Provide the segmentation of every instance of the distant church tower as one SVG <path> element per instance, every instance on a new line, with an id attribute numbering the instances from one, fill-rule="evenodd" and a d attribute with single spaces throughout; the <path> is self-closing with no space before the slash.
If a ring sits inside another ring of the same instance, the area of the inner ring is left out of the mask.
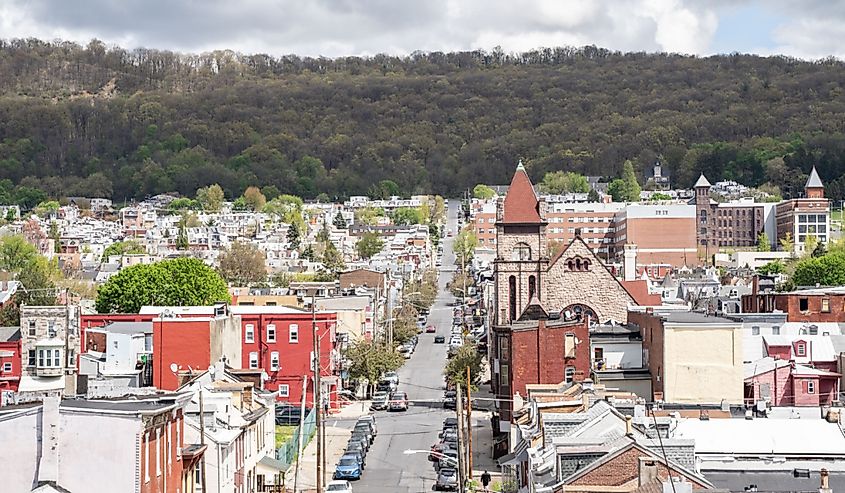
<path id="1" fill-rule="evenodd" d="M 717 247 L 717 240 L 715 230 L 715 211 L 711 204 L 710 192 L 711 184 L 702 173 L 700 177 L 693 187 L 695 192 L 694 203 L 696 207 L 696 236 L 698 245 L 700 249 L 704 250 L 705 256 L 709 258 L 710 251 L 716 251 L 709 247 Z"/>
<path id="2" fill-rule="evenodd" d="M 812 198 L 819 199 L 824 198 L 824 187 L 814 165 L 805 186 L 805 198 Z"/>
<path id="3" fill-rule="evenodd" d="M 500 198 L 497 203 L 496 222 L 496 257 L 494 261 L 494 271 L 497 304 L 493 322 L 498 325 L 508 324 L 517 319 L 533 297 L 543 300 L 544 274 L 547 270 L 549 262 L 547 251 L 546 226 L 546 201 L 538 197 L 523 165 L 520 161 L 504 199 Z"/>

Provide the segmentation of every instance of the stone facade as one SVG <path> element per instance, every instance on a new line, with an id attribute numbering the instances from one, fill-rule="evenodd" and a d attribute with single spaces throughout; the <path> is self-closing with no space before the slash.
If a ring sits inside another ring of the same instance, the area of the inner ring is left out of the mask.
<path id="1" fill-rule="evenodd" d="M 79 317 L 78 306 L 21 306 L 21 354 L 23 374 L 35 377 L 57 377 L 76 372 L 78 355 L 81 348 Z"/>

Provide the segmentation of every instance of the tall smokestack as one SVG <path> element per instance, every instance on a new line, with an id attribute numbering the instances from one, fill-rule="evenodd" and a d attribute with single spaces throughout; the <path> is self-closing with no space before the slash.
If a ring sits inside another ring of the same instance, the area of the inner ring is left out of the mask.
<path id="1" fill-rule="evenodd" d="M 624 244 L 624 257 L 623 261 L 624 277 L 624 281 L 632 281 L 636 280 L 637 244 Z"/>

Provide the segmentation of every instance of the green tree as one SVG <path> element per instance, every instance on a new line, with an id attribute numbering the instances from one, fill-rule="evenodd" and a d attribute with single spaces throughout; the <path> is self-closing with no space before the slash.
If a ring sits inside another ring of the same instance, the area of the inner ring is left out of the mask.
<path id="1" fill-rule="evenodd" d="M 652 201 L 661 201 L 672 200 L 672 197 L 668 194 L 660 192 L 655 192 L 650 195 L 649 200 Z"/>
<path id="2" fill-rule="evenodd" d="M 588 194 L 587 198 L 588 202 L 597 202 L 601 199 L 598 193 L 595 189 L 591 188 L 588 193 Z"/>
<path id="3" fill-rule="evenodd" d="M 465 286 L 468 293 L 470 287 L 474 286 L 474 279 L 466 273 L 459 270 L 455 272 L 448 286 L 450 293 L 457 298 L 462 298 L 466 297 Z"/>
<path id="4" fill-rule="evenodd" d="M 106 247 L 101 257 L 103 261 L 107 261 L 112 256 L 119 256 L 131 254 L 141 254 L 146 253 L 145 247 L 136 240 L 127 240 L 115 242 Z"/>
<path id="5" fill-rule="evenodd" d="M 781 251 L 789 252 L 790 254 L 794 254 L 794 249 L 795 245 L 791 233 L 787 232 L 784 237 L 779 240 L 780 245 L 781 247 Z"/>
<path id="6" fill-rule="evenodd" d="M 315 261 L 316 259 L 316 255 L 312 245 L 308 244 L 305 249 L 304 249 L 300 255 L 300 259 L 301 258 L 311 261 Z"/>
<path id="7" fill-rule="evenodd" d="M 634 169 L 633 164 L 630 160 L 626 160 L 623 166 L 622 177 L 623 182 L 624 180 L 626 200 L 630 202 L 637 202 L 640 198 L 641 188 L 638 182 Z"/>
<path id="8" fill-rule="evenodd" d="M 196 199 L 204 211 L 219 212 L 225 199 L 225 195 L 221 186 L 217 184 L 212 184 L 212 185 L 198 189 L 196 193 Z"/>
<path id="9" fill-rule="evenodd" d="M 388 348 L 373 341 L 359 340 L 351 343 L 343 353 L 349 362 L 349 366 L 345 368 L 348 372 L 349 378 L 358 381 L 365 380 L 369 387 L 368 394 L 384 373 L 397 370 L 401 367 L 404 361 L 403 357 L 392 348 Z"/>
<path id="10" fill-rule="evenodd" d="M 398 184 L 391 180 L 382 180 L 378 183 L 371 186 L 368 192 L 368 196 L 372 199 L 376 200 L 379 199 L 386 199 L 392 196 L 401 196 L 401 190 Z"/>
<path id="11" fill-rule="evenodd" d="M 333 225 L 336 229 L 343 230 L 347 229 L 347 225 L 346 221 L 340 211 L 338 211 L 334 217 L 333 221 Z"/>
<path id="12" fill-rule="evenodd" d="M 219 265 L 219 271 L 223 278 L 231 284 L 237 286 L 246 286 L 265 281 L 267 277 L 266 263 L 264 253 L 251 243 L 236 241 L 226 250 L 221 253 L 218 259 Z"/>
<path id="13" fill-rule="evenodd" d="M 19 272 L 27 265 L 36 259 L 39 255 L 35 247 L 31 244 L 21 235 L 12 235 L 3 237 L 0 241 L 0 271 Z"/>
<path id="14" fill-rule="evenodd" d="M 448 386 L 452 387 L 460 386 L 465 396 L 468 383 L 473 390 L 478 388 L 484 368 L 484 358 L 478 351 L 474 344 L 465 344 L 457 350 L 455 354 L 448 362 L 443 372 Z M 470 381 L 467 382 L 467 369 L 469 367 Z"/>
<path id="15" fill-rule="evenodd" d="M 478 239 L 474 232 L 470 229 L 466 228 L 455 237 L 453 244 L 453 251 L 455 252 L 457 265 L 465 265 L 469 264 L 473 257 L 475 248 L 478 246 Z"/>
<path id="16" fill-rule="evenodd" d="M 121 270 L 100 287 L 96 301 L 96 307 L 99 313 L 137 313 L 141 307 L 148 305 L 178 306 L 210 305 L 216 302 L 229 302 L 229 296 L 225 282 L 219 273 L 199 260 L 192 258 L 178 258 L 144 265 L 136 265 Z"/>
<path id="17" fill-rule="evenodd" d="M 824 286 L 839 286 L 845 284 L 845 253 L 837 251 L 829 253 L 820 257 L 805 257 L 798 261 L 795 267 L 795 271 L 791 279 L 792 283 L 797 286 L 815 286 L 816 284 Z"/>
<path id="18" fill-rule="evenodd" d="M 187 234 L 186 226 L 184 222 L 181 222 L 178 227 L 178 231 L 177 236 L 175 243 L 176 248 L 183 251 L 189 249 L 189 240 Z"/>
<path id="19" fill-rule="evenodd" d="M 482 184 L 477 184 L 473 189 L 473 197 L 478 199 L 487 200 L 492 199 L 496 194 L 494 190 L 490 187 L 486 185 Z"/>
<path id="20" fill-rule="evenodd" d="M 287 233 L 287 239 L 289 246 L 293 249 L 299 248 L 300 244 L 300 234 L 298 226 L 294 223 L 290 223 Z"/>
<path id="21" fill-rule="evenodd" d="M 356 251 L 361 259 L 369 259 L 380 252 L 381 252 L 384 246 L 384 242 L 377 233 L 371 232 L 364 232 L 356 244 Z"/>
<path id="22" fill-rule="evenodd" d="M 326 271 L 332 274 L 333 278 L 337 278 L 337 276 L 345 267 L 343 256 L 337 249 L 333 243 L 327 241 L 322 258 L 322 264 Z"/>
<path id="23" fill-rule="evenodd" d="M 363 207 L 355 210 L 354 215 L 354 222 L 358 224 L 369 225 L 375 225 L 378 217 L 383 217 L 385 214 L 383 209 L 371 207 Z"/>
<path id="24" fill-rule="evenodd" d="M 47 217 L 53 215 L 57 213 L 60 206 L 59 202 L 54 200 L 50 200 L 48 201 L 44 201 L 38 204 L 35 208 L 34 212 L 38 215 L 42 217 Z"/>
<path id="25" fill-rule="evenodd" d="M 168 204 L 168 210 L 172 212 L 184 212 L 190 210 L 195 210 L 200 209 L 200 204 L 198 201 L 188 198 L 182 197 L 175 199 Z"/>
<path id="26" fill-rule="evenodd" d="M 427 221 L 428 217 L 423 215 L 423 213 L 419 208 L 407 207 L 400 207 L 395 210 L 391 216 L 394 224 L 403 225 L 411 225 L 420 224 Z"/>
<path id="27" fill-rule="evenodd" d="M 771 245 L 770 240 L 768 236 L 765 232 L 761 232 L 757 238 L 757 252 L 767 252 L 771 251 Z"/>
<path id="28" fill-rule="evenodd" d="M 554 194 L 575 193 L 588 193 L 590 189 L 589 181 L 583 175 L 574 172 L 556 171 L 554 172 L 549 172 L 545 174 L 541 183 L 541 188 L 548 193 Z"/>
<path id="29" fill-rule="evenodd" d="M 758 273 L 765 275 L 772 275 L 785 273 L 786 269 L 783 263 L 777 260 L 775 260 L 764 265 L 758 269 Z"/>
<path id="30" fill-rule="evenodd" d="M 58 225 L 55 220 L 50 223 L 48 230 L 48 237 L 53 241 L 54 253 L 60 253 L 61 251 L 60 233 Z"/>
<path id="31" fill-rule="evenodd" d="M 268 185 L 270 186 L 265 186 L 261 188 L 261 192 L 265 197 L 267 201 L 272 201 L 281 195 L 281 191 L 274 185 Z"/>
<path id="32" fill-rule="evenodd" d="M 613 202 L 623 202 L 627 201 L 628 197 L 626 187 L 624 180 L 618 178 L 611 181 L 608 186 L 607 192 L 612 198 Z"/>

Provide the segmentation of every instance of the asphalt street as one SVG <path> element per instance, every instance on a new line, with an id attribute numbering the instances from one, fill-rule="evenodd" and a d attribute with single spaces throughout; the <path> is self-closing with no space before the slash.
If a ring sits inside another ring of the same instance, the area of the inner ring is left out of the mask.
<path id="1" fill-rule="evenodd" d="M 406 412 L 377 412 L 379 433 L 367 457 L 367 465 L 362 479 L 353 484 L 354 491 L 373 493 L 414 493 L 432 490 L 437 476 L 425 453 L 405 454 L 407 450 L 427 450 L 437 441 L 443 420 L 448 416 L 454 416 L 454 411 L 443 409 L 441 400 L 444 392 L 443 369 L 445 365 L 447 344 L 433 344 L 434 334 L 423 333 L 413 355 L 399 371 L 400 381 L 399 390 L 407 392 L 411 404 Z M 452 237 L 445 237 L 443 243 L 444 247 L 443 266 L 448 271 L 440 273 L 439 282 L 440 288 L 438 296 L 429 316 L 429 324 L 435 325 L 438 334 L 448 337 L 450 331 L 453 307 L 449 305 L 455 299 L 444 289 L 452 274 L 449 268 L 454 265 L 454 254 L 452 250 Z M 451 200 L 448 209 L 447 231 L 455 231 L 459 200 Z"/>

